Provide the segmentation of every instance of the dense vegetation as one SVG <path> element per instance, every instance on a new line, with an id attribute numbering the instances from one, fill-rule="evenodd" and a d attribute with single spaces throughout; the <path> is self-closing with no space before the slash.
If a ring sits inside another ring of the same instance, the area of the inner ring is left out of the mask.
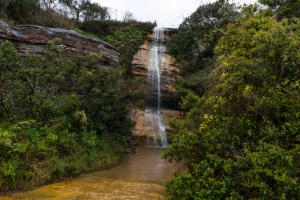
<path id="1" fill-rule="evenodd" d="M 130 138 L 130 130 L 135 123 L 129 118 L 129 108 L 134 105 L 142 107 L 145 99 L 147 85 L 147 81 L 128 76 L 130 60 L 137 49 L 144 41 L 145 37 L 155 25 L 149 22 L 145 23 L 132 20 L 121 22 L 110 20 L 108 9 L 87 0 L 78 1 L 26 0 L 0 0 L 0 19 L 5 21 L 12 25 L 25 24 L 34 24 L 43 26 L 73 29 L 84 34 L 106 40 L 117 47 L 121 53 L 120 61 L 122 66 L 120 69 L 104 68 L 98 66 L 102 59 L 102 54 L 92 53 L 86 56 L 78 55 L 75 59 L 63 58 L 59 54 L 59 39 L 49 42 L 49 47 L 44 55 L 34 55 L 29 53 L 21 56 L 10 42 L 4 42 L 0 44 L 0 172 L 0 191 L 24 190 L 68 177 L 75 176 L 83 172 L 105 168 L 116 164 L 120 153 L 127 149 L 131 149 Z M 93 24 L 98 32 L 92 31 Z M 105 26 L 97 26 L 97 24 L 105 24 Z"/>
<path id="2" fill-rule="evenodd" d="M 112 8 L 104 7 L 96 3 L 91 2 L 91 0 L 0 0 L 0 19 L 11 25 L 31 24 L 49 27 L 68 29 L 72 29 L 88 36 L 95 37 L 107 41 L 121 51 L 120 60 L 121 65 L 126 68 L 126 75 L 130 75 L 130 64 L 132 57 L 137 51 L 139 47 L 146 39 L 147 34 L 151 32 L 156 25 L 156 23 L 148 22 L 140 22 L 134 19 L 133 14 L 126 12 L 123 17 L 123 21 L 112 20 L 113 11 Z"/>
<path id="3" fill-rule="evenodd" d="M 24 57 L 19 55 L 10 42 L 1 43 L 0 51 L 1 74 L 0 105 L 0 150 L 1 154 L 0 185 L 1 191 L 17 189 L 26 189 L 68 176 L 75 176 L 81 172 L 109 166 L 117 162 L 117 154 L 121 152 L 123 148 L 130 145 L 129 132 L 134 123 L 128 116 L 128 105 L 133 103 L 133 100 L 139 97 L 137 92 L 128 90 L 128 81 L 122 78 L 123 71 L 117 70 L 92 67 L 101 59 L 101 55 L 92 54 L 85 57 L 79 57 L 75 60 L 59 59 L 57 46 L 52 42 L 49 49 L 44 56 L 40 56 L 29 54 Z M 74 92 L 70 91 L 70 87 L 77 87 L 84 95 L 79 96 Z M 64 80 L 69 80 L 73 86 L 66 84 Z"/>
<path id="4" fill-rule="evenodd" d="M 82 24 L 81 29 L 95 35 L 111 44 L 121 51 L 121 54 L 119 59 L 121 64 L 126 70 L 126 75 L 131 75 L 131 62 L 133 55 L 137 52 L 140 45 L 144 43 L 147 38 L 147 34 L 151 32 L 156 25 L 157 24 L 148 22 L 143 23 L 133 20 L 129 22 L 107 21 L 92 21 L 86 22 Z"/>
<path id="5" fill-rule="evenodd" d="M 197 15 L 211 19 L 212 7 L 220 5 L 218 14 L 231 7 L 224 1 L 218 1 L 213 4 L 203 5 L 179 27 L 180 42 L 177 35 L 173 37 L 168 45 L 170 53 L 176 57 L 182 66 L 184 79 L 178 86 L 179 95 L 183 96 L 181 104 L 183 109 L 188 111 L 186 119 L 174 120 L 169 121 L 174 131 L 170 135 L 171 143 L 164 154 L 164 158 L 170 161 L 183 162 L 189 170 L 166 182 L 167 199 L 300 199 L 300 164 L 299 160 L 300 150 L 300 55 L 299 51 L 300 43 L 300 26 L 298 1 L 278 1 L 273 5 L 274 1 L 261 1 L 261 2 L 271 7 L 246 6 L 233 12 L 224 12 L 225 20 L 219 20 L 225 23 L 216 23 L 217 16 L 211 20 L 199 21 Z M 184 51 L 180 52 L 185 42 L 189 43 Z M 283 15 L 283 11 L 288 9 L 294 10 Z M 197 50 L 200 45 L 204 45 L 203 49 Z M 203 35 L 197 28 L 202 28 Z"/>

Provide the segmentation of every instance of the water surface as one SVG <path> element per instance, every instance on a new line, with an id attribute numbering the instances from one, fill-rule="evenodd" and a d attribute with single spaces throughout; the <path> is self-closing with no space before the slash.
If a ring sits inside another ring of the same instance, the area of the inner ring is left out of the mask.
<path id="1" fill-rule="evenodd" d="M 54 184 L 47 185 L 28 192 L 14 194 L 4 197 L 0 197 L 1 200 L 17 199 L 32 200 L 36 200 L 40 199 L 45 200 L 54 200 L 58 199 L 75 200 L 99 199 L 103 200 L 118 199 L 132 199 L 147 200 L 164 199 L 164 181 L 173 176 L 172 171 L 175 170 L 183 170 L 180 165 L 175 166 L 165 160 L 161 160 L 161 155 L 165 148 L 153 147 L 137 147 L 135 153 L 129 153 L 124 155 L 117 167 L 107 170 L 80 175 L 78 178 L 59 182 Z"/>

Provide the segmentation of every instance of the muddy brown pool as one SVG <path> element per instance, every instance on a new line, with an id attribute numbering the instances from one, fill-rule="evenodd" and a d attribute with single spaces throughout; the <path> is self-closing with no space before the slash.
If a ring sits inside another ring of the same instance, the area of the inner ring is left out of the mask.
<path id="1" fill-rule="evenodd" d="M 54 200 L 58 199 L 75 200 L 99 199 L 103 200 L 116 199 L 132 199 L 147 200 L 164 199 L 164 181 L 173 176 L 172 170 L 177 170 L 182 171 L 181 166 L 172 164 L 165 160 L 161 159 L 161 155 L 165 149 L 158 147 L 137 147 L 135 153 L 128 153 L 123 156 L 118 166 L 108 170 L 90 173 L 81 175 L 77 178 L 63 181 L 57 183 L 44 186 L 28 192 L 18 193 L 0 197 L 1 200 L 17 199 L 32 200 L 36 200 L 40 199 L 45 200 Z"/>

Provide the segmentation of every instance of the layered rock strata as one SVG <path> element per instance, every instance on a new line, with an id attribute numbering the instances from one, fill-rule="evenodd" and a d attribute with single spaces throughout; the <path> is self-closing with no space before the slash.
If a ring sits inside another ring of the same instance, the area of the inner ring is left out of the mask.
<path id="1" fill-rule="evenodd" d="M 102 61 L 98 64 L 104 66 L 116 67 L 120 65 L 118 60 L 120 53 L 116 48 L 109 44 L 104 41 L 94 38 L 88 37 L 71 30 L 67 30 L 55 28 L 50 28 L 32 25 L 28 25 L 22 26 L 12 27 L 8 25 L 2 21 L 0 21 L 0 43 L 6 40 L 11 41 L 20 53 L 24 53 L 30 52 L 36 54 L 43 54 L 48 46 L 48 41 L 57 38 L 61 39 L 59 47 L 61 51 L 61 55 L 68 57 L 73 57 L 79 54 L 84 55 L 91 53 L 101 53 L 103 57 Z"/>
<path id="2" fill-rule="evenodd" d="M 171 109 L 177 109 L 177 104 L 178 100 L 175 96 L 175 91 L 174 84 L 176 80 L 180 78 L 178 74 L 180 70 L 176 67 L 174 58 L 164 52 L 165 61 L 159 65 L 161 66 L 160 70 L 160 80 L 161 86 L 160 84 L 161 102 L 161 107 Z M 136 76 L 148 77 L 149 65 L 152 63 L 149 63 L 150 50 L 151 46 L 151 42 L 153 39 L 153 34 L 148 34 L 148 40 L 144 44 L 140 46 L 138 51 L 133 57 L 131 64 L 132 70 L 132 74 Z M 165 34 L 164 41 L 168 41 L 171 35 Z"/>
<path id="3" fill-rule="evenodd" d="M 160 50 L 159 54 L 163 54 L 163 59 L 161 59 L 161 63 L 159 63 L 160 69 L 160 111 L 162 118 L 162 122 L 165 128 L 167 135 L 170 129 L 168 122 L 170 118 L 179 118 L 181 113 L 177 110 L 178 106 L 177 104 L 178 100 L 175 95 L 176 89 L 175 91 L 174 83 L 180 78 L 178 74 L 179 70 L 175 64 L 175 59 L 166 53 Z M 147 109 L 146 110 L 132 109 L 131 112 L 131 118 L 136 122 L 136 126 L 132 131 L 132 140 L 133 144 L 137 145 L 148 146 L 146 145 L 155 146 L 160 146 L 160 139 L 159 130 L 154 130 L 158 127 L 153 126 L 155 116 L 150 116 Z M 151 61 L 151 49 L 154 38 L 153 34 L 148 34 L 148 40 L 142 45 L 141 45 L 137 53 L 133 57 L 131 64 L 132 69 L 132 73 L 136 76 L 141 76 L 147 78 L 152 64 Z M 164 29 L 164 34 L 161 42 L 165 44 L 169 41 L 173 30 Z M 152 105 L 152 99 L 148 99 L 148 105 Z M 152 93 L 153 101 L 157 101 L 157 96 L 156 98 Z"/>

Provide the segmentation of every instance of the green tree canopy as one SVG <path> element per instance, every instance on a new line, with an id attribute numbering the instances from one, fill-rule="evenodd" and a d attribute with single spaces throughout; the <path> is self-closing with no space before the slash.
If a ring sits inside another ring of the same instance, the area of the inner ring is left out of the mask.
<path id="1" fill-rule="evenodd" d="M 210 82 L 208 78 L 208 75 L 215 65 L 215 55 L 213 50 L 218 41 L 223 35 L 227 24 L 236 20 L 236 18 L 240 14 L 235 3 L 225 0 L 220 0 L 213 3 L 204 4 L 199 6 L 195 12 L 190 16 L 186 18 L 180 26 L 177 34 L 172 35 L 171 39 L 167 44 L 167 49 L 168 53 L 175 57 L 179 67 L 180 67 L 180 75 L 184 77 L 182 80 L 176 83 L 177 89 L 177 95 L 179 99 L 187 94 L 187 90 L 191 90 L 199 95 L 203 95 L 205 91 L 209 88 Z"/>
<path id="2" fill-rule="evenodd" d="M 31 16 L 36 14 L 40 9 L 40 7 L 39 0 L 8 0 L 8 3 L 5 8 L 6 14 L 8 18 L 12 19 L 21 23 L 28 23 L 28 18 L 32 17 Z"/>
<path id="3" fill-rule="evenodd" d="M 76 21 L 79 22 L 79 21 L 82 16 L 82 15 L 87 9 L 91 3 L 90 0 L 59 0 L 60 2 L 61 3 L 67 6 L 71 10 L 71 14 L 75 16 Z"/>
<path id="4" fill-rule="evenodd" d="M 300 17 L 300 0 L 263 0 L 259 0 L 260 3 L 264 5 L 268 6 L 273 9 L 274 9 L 278 20 L 282 20 L 284 18 Z"/>
<path id="5" fill-rule="evenodd" d="M 215 81 L 212 88 L 202 98 L 190 92 L 183 102 L 183 107 L 190 110 L 186 119 L 170 121 L 174 133 L 170 136 L 172 143 L 167 149 L 164 155 L 168 160 L 183 161 L 188 168 L 188 171 L 167 182 L 166 187 L 168 199 L 300 199 L 299 181 L 300 123 L 300 107 L 299 103 L 300 75 L 299 32 L 300 21 L 295 19 L 278 22 L 274 19 L 260 14 L 252 14 L 245 18 L 241 18 L 241 21 L 228 25 L 225 33 L 215 48 L 215 52 L 218 56 L 217 67 L 210 75 Z"/>
<path id="6" fill-rule="evenodd" d="M 88 3 L 85 11 L 83 15 L 84 21 L 98 20 L 102 21 L 110 19 L 110 15 L 107 7 L 102 7 L 97 3 Z"/>

